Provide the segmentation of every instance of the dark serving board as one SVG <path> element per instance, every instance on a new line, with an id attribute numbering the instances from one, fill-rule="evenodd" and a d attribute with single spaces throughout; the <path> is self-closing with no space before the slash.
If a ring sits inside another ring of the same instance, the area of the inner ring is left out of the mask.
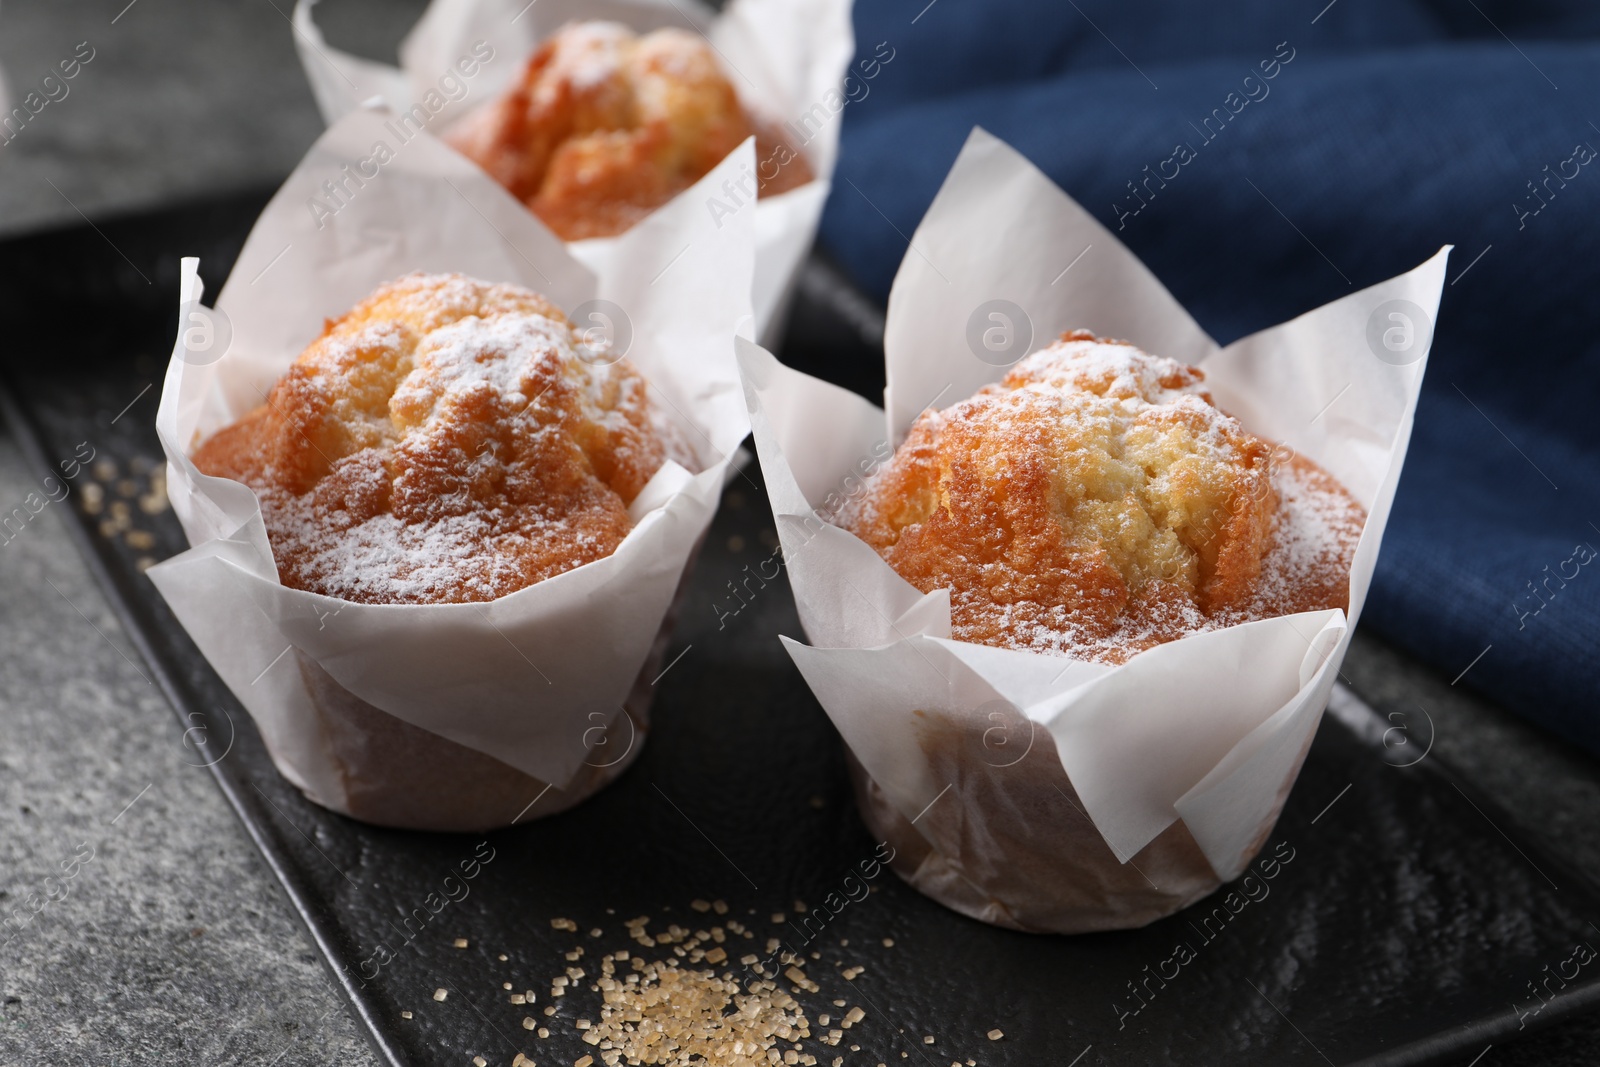
<path id="1" fill-rule="evenodd" d="M 547 994 L 577 944 L 591 976 L 598 951 L 637 950 L 622 923 L 648 913 L 654 930 L 740 920 L 755 938 L 732 937 L 734 960 L 778 935 L 798 947 L 794 900 L 822 902 L 875 848 L 855 814 L 839 739 L 775 639 L 801 633 L 784 583 L 743 585 L 776 545 L 756 466 L 733 480 L 693 580 L 642 757 L 614 786 L 571 812 L 479 838 L 399 832 L 366 826 L 312 806 L 276 774 L 250 721 L 188 640 L 139 568 L 186 547 L 172 513 L 131 506 L 119 524 L 108 503 L 142 496 L 161 455 L 152 424 L 176 317 L 179 254 L 198 254 L 215 291 L 266 195 L 254 194 L 0 243 L 0 306 L 9 335 L 0 363 L 5 420 L 43 475 L 86 441 L 116 468 L 81 473 L 73 485 L 73 534 L 193 743 L 276 874 L 386 1063 L 420 1065 L 509 1064 L 520 1051 L 540 1065 L 570 1064 L 593 1050 L 572 1026 L 597 1008 L 586 979 L 558 1001 Z M 1565 970 L 1579 941 L 1599 942 L 1600 895 L 1556 860 L 1500 832 L 1509 822 L 1432 757 L 1406 768 L 1382 735 L 1390 725 L 1342 690 L 1338 715 L 1327 716 L 1267 851 L 1289 857 L 1236 913 L 1218 912 L 1224 894 L 1140 931 L 1066 938 L 1023 935 L 991 928 L 946 911 L 884 873 L 805 945 L 820 994 L 801 994 L 811 1020 L 858 1004 L 867 1014 L 836 1049 L 806 1042 L 821 1064 L 980 1064 L 1463 1063 L 1489 1044 L 1595 1004 L 1600 968 L 1584 968 L 1543 1011 L 1529 984 Z M 869 306 L 815 262 L 800 288 L 783 357 L 869 394 L 883 383 Z M 727 918 L 690 909 L 695 899 L 727 901 Z M 534 1008 L 512 1004 L 504 985 L 537 993 Z M 434 914 L 423 901 L 442 890 L 453 898 Z M 552 1033 L 544 1040 L 521 1025 L 528 1014 Z M 102 485 L 99 510 L 91 515 L 89 481 Z M 552 928 L 556 917 L 574 920 L 577 933 Z M 732 599 L 734 581 L 755 592 Z"/>

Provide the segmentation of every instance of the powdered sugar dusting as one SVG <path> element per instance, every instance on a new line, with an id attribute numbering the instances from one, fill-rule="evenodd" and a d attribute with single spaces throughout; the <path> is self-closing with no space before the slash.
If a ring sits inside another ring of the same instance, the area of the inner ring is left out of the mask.
<path id="1" fill-rule="evenodd" d="M 309 496 L 296 497 L 271 492 L 259 493 L 277 553 L 296 557 L 301 584 L 335 596 L 359 602 L 422 603 L 487 601 L 525 583 L 520 558 L 554 540 L 569 547 L 572 567 L 608 554 L 615 547 L 579 524 L 531 511 L 452 515 L 421 523 L 406 523 L 387 513 L 348 526 L 317 512 Z"/>
<path id="2" fill-rule="evenodd" d="M 635 39 L 634 31 L 620 23 L 601 21 L 582 21 L 568 24 L 560 32 L 562 47 L 555 49 L 553 54 L 557 70 L 574 91 L 589 91 L 602 86 L 615 78 L 622 64 L 625 50 L 631 48 Z"/>
<path id="3" fill-rule="evenodd" d="M 1025 382 L 1045 383 L 1055 388 L 1071 388 L 1101 396 L 1153 404 L 1173 403 L 1191 395 L 1210 405 L 1211 398 L 1201 385 L 1203 372 L 1172 359 L 1150 355 L 1125 342 L 1097 339 L 1087 331 L 1068 331 L 1059 341 L 1024 358 L 1009 372 L 1001 385 L 1013 389 Z"/>
<path id="4" fill-rule="evenodd" d="M 1348 571 L 1365 517 L 1359 505 L 1317 465 L 1251 434 L 1210 400 L 1199 369 L 1074 331 L 1014 366 L 1002 380 L 947 408 L 922 414 L 895 455 L 838 506 L 833 520 L 856 533 L 918 589 L 950 589 L 953 633 L 959 639 L 1117 663 L 1159 643 L 1260 618 L 1347 605 Z"/>
<path id="5" fill-rule="evenodd" d="M 1366 518 L 1365 511 L 1328 474 L 1298 458 L 1275 465 L 1273 482 L 1281 501 L 1271 552 L 1265 557 L 1254 603 L 1233 623 L 1285 613 L 1284 605 L 1295 605 L 1292 610 L 1316 610 L 1310 602 L 1323 598 L 1317 593 L 1343 592 L 1342 601 L 1347 603 L 1349 570 Z"/>
<path id="6" fill-rule="evenodd" d="M 194 456 L 201 470 L 246 482 L 255 490 L 284 584 L 366 603 L 485 602 L 613 552 L 632 526 L 627 507 L 668 455 L 696 467 L 677 435 L 665 436 L 644 379 L 629 363 L 578 341 L 559 309 L 531 291 L 452 275 L 412 275 L 382 287 L 307 349 L 273 390 L 265 407 L 204 443 Z"/>
<path id="7" fill-rule="evenodd" d="M 998 606 L 970 593 L 962 602 L 952 599 L 953 617 L 971 612 L 992 616 L 998 612 L 1010 637 L 1009 647 L 1104 663 L 1122 663 L 1137 653 L 1189 634 L 1218 630 L 1256 620 L 1347 603 L 1349 572 L 1366 514 L 1329 476 L 1300 460 L 1273 464 L 1273 484 L 1280 498 L 1271 548 L 1264 558 L 1256 593 L 1248 606 L 1207 614 L 1188 598 L 1162 596 L 1149 589 L 1145 612 L 1124 614 L 1121 625 L 1109 633 L 1087 624 L 1064 606 L 1027 603 Z M 956 623 L 953 635 L 962 639 L 964 627 Z"/>

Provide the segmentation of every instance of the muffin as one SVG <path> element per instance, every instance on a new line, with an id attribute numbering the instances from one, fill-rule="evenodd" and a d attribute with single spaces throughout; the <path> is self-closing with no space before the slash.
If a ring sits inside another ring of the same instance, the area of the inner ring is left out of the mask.
<path id="1" fill-rule="evenodd" d="M 751 191 L 765 197 L 807 184 L 814 177 L 803 155 L 787 141 L 781 130 L 746 113 L 707 39 L 686 30 L 666 28 L 639 35 L 624 25 L 608 22 L 579 22 L 566 25 L 535 51 L 510 89 L 447 131 L 446 141 L 473 160 L 566 241 L 618 235 L 705 175 L 747 137 L 756 135 L 758 165 Z"/>
<path id="2" fill-rule="evenodd" d="M 649 399 L 645 379 L 630 364 L 584 342 L 557 307 L 531 290 L 452 275 L 414 274 L 386 284 L 322 331 L 252 412 L 201 442 L 191 457 L 201 473 L 240 481 L 255 491 L 282 585 L 358 603 L 413 606 L 488 602 L 609 555 L 633 527 L 627 506 L 668 458 L 694 469 L 692 455 Z M 570 780 L 549 784 L 480 750 L 457 743 L 389 714 L 344 688 L 323 665 L 296 648 L 296 662 L 338 785 L 340 810 L 365 821 L 422 830 L 481 830 L 519 820 L 539 797 L 538 817 L 577 803 L 627 769 L 648 729 L 649 679 L 658 671 L 675 612 L 670 609 L 602 747 L 587 757 Z M 542 686 L 529 659 L 529 715 L 539 714 Z"/>
<path id="3" fill-rule="evenodd" d="M 1113 666 L 1183 636 L 1287 614 L 1348 607 L 1350 572 L 1367 513 L 1348 491 L 1310 460 L 1254 434 L 1217 406 L 1199 369 L 1082 331 L 1072 331 L 1013 366 L 1002 380 L 943 410 L 923 412 L 899 447 L 831 517 L 873 548 L 892 569 L 922 592 L 949 589 L 952 638 Z M 1142 926 L 1211 894 L 1223 881 L 1183 817 L 1172 821 L 1131 856 L 1118 856 L 1090 817 L 1052 730 L 1002 699 L 975 707 L 924 705 L 909 708 L 896 757 L 950 796 L 915 815 L 851 752 L 850 767 L 860 810 L 871 833 L 895 847 L 894 870 L 919 890 L 962 913 L 999 926 L 1034 932 L 1074 933 Z M 1308 732 L 1288 754 L 1292 766 L 1262 810 L 1240 814 L 1254 828 L 1240 863 L 1248 863 L 1266 841 L 1311 741 Z M 1118 714 L 1137 717 L 1143 709 L 1131 703 Z"/>
<path id="4" fill-rule="evenodd" d="M 255 410 L 203 442 L 192 457 L 202 473 L 241 481 L 255 490 L 283 585 L 359 602 L 394 605 L 491 601 L 611 553 L 631 528 L 627 507 L 668 456 L 692 468 L 688 451 L 648 397 L 645 379 L 625 360 L 613 361 L 581 340 L 561 311 L 536 292 L 455 275 L 414 274 L 384 285 L 340 319 L 330 321 Z"/>
<path id="5" fill-rule="evenodd" d="M 1019 362 L 1001 381 L 948 408 L 923 413 L 893 456 L 841 508 L 836 520 L 874 548 L 902 577 L 923 591 L 950 589 L 952 636 L 962 640 L 1118 664 L 1149 648 L 1184 635 L 1290 613 L 1348 607 L 1348 572 L 1367 515 L 1356 500 L 1313 462 L 1254 435 L 1213 403 L 1200 370 L 1077 330 Z"/>

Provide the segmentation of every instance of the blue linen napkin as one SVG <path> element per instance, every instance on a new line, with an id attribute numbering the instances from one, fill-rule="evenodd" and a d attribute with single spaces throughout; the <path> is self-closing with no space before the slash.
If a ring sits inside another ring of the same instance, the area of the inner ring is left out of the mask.
<path id="1" fill-rule="evenodd" d="M 909 239 L 972 126 L 980 125 L 1018 148 L 1129 245 L 1222 344 L 1415 266 L 1445 243 L 1456 244 L 1413 439 L 1363 622 L 1440 671 L 1595 752 L 1600 752 L 1600 5 L 1575 0 L 1390 2 L 1233 0 L 1210 5 L 1134 5 L 1103 0 L 1032 4 L 1019 0 L 857 0 L 858 61 L 843 112 L 842 151 L 821 242 L 867 292 L 884 299 Z"/>

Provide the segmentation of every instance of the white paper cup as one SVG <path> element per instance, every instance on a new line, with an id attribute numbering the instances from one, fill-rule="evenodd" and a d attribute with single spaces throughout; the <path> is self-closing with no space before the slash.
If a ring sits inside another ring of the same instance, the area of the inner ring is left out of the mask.
<path id="1" fill-rule="evenodd" d="M 168 461 L 168 495 L 193 547 L 147 572 L 189 634 L 253 717 L 279 770 L 317 803 L 376 823 L 434 829 L 480 829 L 550 813 L 598 789 L 634 757 L 648 727 L 648 695 L 637 685 L 665 644 L 673 608 L 747 428 L 733 346 L 736 329 L 749 327 L 754 238 L 749 216 L 716 226 L 689 199 L 669 205 L 628 232 L 614 266 L 596 276 L 483 172 L 423 133 L 400 144 L 383 109 L 352 111 L 319 140 L 257 221 L 214 311 L 202 307 L 197 260 L 184 260 L 183 320 L 167 373 L 157 423 Z M 358 604 L 282 585 L 256 498 L 242 483 L 203 475 L 189 457 L 196 444 L 254 408 L 322 327 L 386 281 L 417 270 L 460 274 L 537 289 L 568 312 L 601 300 L 630 328 L 627 357 L 648 382 L 650 398 L 696 454 L 695 472 L 668 459 L 629 506 L 634 526 L 612 554 L 486 603 L 411 605 Z M 749 141 L 702 181 L 717 184 L 754 156 Z M 340 181 L 349 183 L 335 213 L 311 210 Z M 375 143 L 394 142 L 374 170 Z"/>
<path id="2" fill-rule="evenodd" d="M 1443 280 L 1447 248 L 1410 272 L 1222 348 L 1213 342 L 1125 247 L 1018 153 L 975 129 L 914 237 L 891 292 L 885 330 L 886 410 L 783 366 L 753 343 L 739 344 L 750 417 L 807 643 L 784 639 L 787 649 L 852 751 L 865 820 L 896 844 L 898 869 L 916 888 L 966 914 L 1019 929 L 1071 932 L 1143 925 L 1240 876 L 1268 836 L 1309 747 L 1368 588 L 1405 454 Z M 899 577 L 870 547 L 826 519 L 889 455 L 924 407 L 953 404 L 1003 376 L 1006 366 L 968 340 L 997 305 L 1036 341 L 1014 352 L 1013 363 L 1067 329 L 1083 328 L 1201 367 L 1216 403 L 1258 434 L 1287 445 L 1333 474 L 1368 511 L 1349 577 L 1349 608 L 1289 615 L 1188 636 L 1148 650 L 1117 666 L 952 640 L 948 589 L 924 594 Z M 1404 353 L 1368 341 L 1397 306 L 1411 318 Z M 1025 758 L 983 742 L 1020 733 L 1032 742 Z"/>
<path id="3" fill-rule="evenodd" d="M 585 730 L 593 742 L 579 769 L 560 786 L 519 770 L 482 751 L 449 740 L 382 711 L 342 686 L 309 655 L 297 649 L 294 653 L 327 754 L 337 774 L 339 793 L 325 805 L 352 817 L 372 824 L 427 831 L 478 832 L 555 814 L 575 806 L 620 776 L 640 755 L 650 729 L 650 713 L 656 691 L 653 682 L 661 670 L 693 564 L 692 558 L 677 593 L 622 707 L 623 714 Z"/>

